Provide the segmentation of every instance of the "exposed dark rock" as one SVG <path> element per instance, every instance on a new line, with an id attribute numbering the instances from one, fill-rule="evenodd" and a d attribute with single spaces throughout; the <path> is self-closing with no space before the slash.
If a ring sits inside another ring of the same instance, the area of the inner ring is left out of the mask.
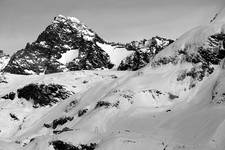
<path id="1" fill-rule="evenodd" d="M 134 71 L 139 69 L 143 67 L 149 63 L 150 59 L 153 55 L 152 55 L 149 53 L 140 51 L 140 50 L 136 51 L 135 51 L 133 55 L 128 57 L 120 63 L 119 68 L 118 66 L 118 70 L 132 70 Z"/>
<path id="2" fill-rule="evenodd" d="M 0 98 L 7 99 L 14 100 L 16 94 L 13 92 L 11 92 L 2 97 Z"/>
<path id="3" fill-rule="evenodd" d="M 135 50 L 144 49 L 142 48 L 146 49 L 150 49 L 155 50 L 164 48 L 170 44 L 174 42 L 173 40 L 164 38 L 157 36 L 153 37 L 150 40 L 144 39 L 140 41 L 133 41 L 129 43 L 125 44 L 125 48 L 128 50 Z"/>
<path id="4" fill-rule="evenodd" d="M 117 79 L 119 77 L 115 75 L 111 75 L 112 80 L 113 79 Z"/>
<path id="5" fill-rule="evenodd" d="M 184 71 L 177 77 L 177 81 L 183 81 L 186 77 L 190 77 L 195 80 L 200 81 L 201 81 L 205 78 L 203 77 L 206 77 L 213 73 L 214 69 L 214 67 L 212 65 L 203 63 L 200 63 L 200 64 L 196 66 L 191 68 L 192 69 L 188 71 Z"/>
<path id="6" fill-rule="evenodd" d="M 14 114 L 10 113 L 10 117 L 15 120 L 18 121 L 20 119 Z"/>
<path id="7" fill-rule="evenodd" d="M 148 93 L 151 94 L 152 98 L 156 100 L 159 96 L 169 94 L 156 89 L 148 89 L 150 90 L 145 90 L 141 91 L 144 93 Z"/>
<path id="8" fill-rule="evenodd" d="M 120 94 L 120 96 L 121 96 L 128 100 L 129 102 L 133 97 L 134 96 L 127 94 Z"/>
<path id="9" fill-rule="evenodd" d="M 178 62 L 177 56 L 171 57 L 173 56 L 168 56 L 170 57 L 163 57 L 153 61 L 152 63 L 151 61 L 151 66 L 154 67 L 155 67 L 168 64 L 170 63 L 175 64 L 179 63 Z"/>
<path id="10" fill-rule="evenodd" d="M 134 53 L 129 56 L 124 60 L 121 62 L 118 68 L 118 70 L 132 70 L 134 71 L 139 69 L 147 65 L 154 56 L 160 51 L 166 47 L 170 44 L 174 42 L 173 40 L 163 38 L 156 36 L 149 40 L 144 39 L 144 40 L 139 42 L 137 41 L 133 41 L 130 43 L 126 44 L 126 46 L 125 46 L 128 50 L 132 50 L 135 51 Z"/>
<path id="11" fill-rule="evenodd" d="M 47 124 L 45 122 L 43 126 L 47 128 L 51 128 L 51 124 Z"/>
<path id="12" fill-rule="evenodd" d="M 163 57 L 153 61 L 151 64 L 153 67 L 170 63 L 176 64 L 179 62 L 184 62 L 184 61 L 196 64 L 199 63 L 210 65 L 212 64 L 214 65 L 218 65 L 223 58 L 225 58 L 225 34 L 221 33 L 222 34 L 216 34 L 209 37 L 209 47 L 207 48 L 202 47 L 196 48 L 196 52 L 189 52 L 187 47 L 181 50 L 178 50 L 176 55 L 173 56 Z"/>
<path id="13" fill-rule="evenodd" d="M 219 65 L 220 61 L 225 58 L 225 50 L 220 46 L 214 46 L 216 47 L 206 48 L 200 47 L 195 51 L 197 52 L 189 52 L 188 49 L 179 50 L 176 55 L 172 56 L 164 57 L 158 59 L 151 62 L 151 66 L 154 67 L 167 64 L 169 63 L 176 64 L 186 62 L 192 63 L 193 67 L 189 70 L 183 70 L 183 72 L 177 77 L 177 81 L 183 81 L 186 77 L 190 77 L 197 81 L 202 81 L 204 77 L 208 76 L 213 73 L 214 69 L 213 65 Z M 190 85 L 190 89 L 191 88 L 195 86 L 195 84 Z M 219 37 L 221 38 L 217 37 L 217 39 L 223 39 L 223 36 Z"/>
<path id="14" fill-rule="evenodd" d="M 217 12 L 214 17 L 210 20 L 210 24 L 211 23 L 217 18 L 218 14 Z"/>
<path id="15" fill-rule="evenodd" d="M 178 98 L 180 97 L 171 93 L 168 93 L 170 99 L 172 100 Z"/>
<path id="16" fill-rule="evenodd" d="M 118 108 L 120 103 L 120 101 L 118 101 L 111 106 Z"/>
<path id="17" fill-rule="evenodd" d="M 92 70 L 98 68 L 107 68 L 111 69 L 114 65 L 110 62 L 110 58 L 108 54 L 104 51 L 96 44 L 95 44 L 91 41 L 83 41 L 83 42 L 80 47 L 79 56 L 75 59 L 69 63 L 67 64 L 67 68 L 72 71 L 77 70 Z"/>
<path id="18" fill-rule="evenodd" d="M 71 131 L 72 131 L 74 130 L 67 127 L 66 127 L 61 130 L 55 130 L 54 129 L 53 134 L 60 134 L 64 132 Z"/>
<path id="19" fill-rule="evenodd" d="M 57 129 L 56 128 L 58 127 L 56 126 L 63 125 L 69 121 L 71 121 L 75 118 L 73 117 L 61 117 L 61 118 L 53 120 L 53 122 L 49 124 L 44 124 L 44 127 L 49 128 Z"/>
<path id="20" fill-rule="evenodd" d="M 111 106 L 111 103 L 106 101 L 98 101 L 95 107 L 95 109 L 102 107 L 104 107 L 109 108 L 107 107 Z"/>
<path id="21" fill-rule="evenodd" d="M 33 100 L 34 106 L 35 107 L 50 105 L 51 105 L 59 101 L 59 100 L 63 100 L 67 98 L 72 94 L 71 92 L 66 90 L 62 85 L 54 84 L 47 84 L 49 85 L 41 84 L 34 84 L 32 83 L 22 88 L 17 90 L 18 96 L 18 98 L 23 98 L 27 100 L 28 101 Z"/>
<path id="22" fill-rule="evenodd" d="M 81 144 L 77 146 L 75 146 L 71 144 L 69 144 L 59 140 L 55 141 L 53 141 L 49 144 L 53 145 L 54 149 L 57 150 L 94 150 L 96 148 L 97 144 L 95 143 L 90 143 L 89 145 L 85 144 Z"/>
<path id="23" fill-rule="evenodd" d="M 81 83 L 85 84 L 88 83 L 88 82 L 89 81 L 85 80 Z"/>
<path id="24" fill-rule="evenodd" d="M 211 48 L 217 48 L 224 51 L 225 49 L 225 34 L 223 33 L 218 33 L 220 34 L 216 34 L 209 37 L 209 46 L 211 46 Z"/>
<path id="25" fill-rule="evenodd" d="M 172 109 L 167 109 L 166 112 L 170 112 L 171 110 Z"/>
<path id="26" fill-rule="evenodd" d="M 85 114 L 88 110 L 87 107 L 86 109 L 82 109 L 78 111 L 78 117 L 80 117 Z"/>
<path id="27" fill-rule="evenodd" d="M 4 80 L 0 79 L 0 83 L 9 83 L 5 80 Z"/>

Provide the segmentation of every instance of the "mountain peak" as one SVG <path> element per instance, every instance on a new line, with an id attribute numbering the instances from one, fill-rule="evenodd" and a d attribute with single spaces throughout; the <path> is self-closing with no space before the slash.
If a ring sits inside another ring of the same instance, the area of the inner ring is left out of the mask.
<path id="1" fill-rule="evenodd" d="M 25 48 L 16 52 L 12 57 L 9 63 L 4 69 L 7 72 L 19 74 L 32 74 L 49 73 L 66 71 L 69 68 L 76 68 L 77 70 L 86 69 L 92 69 L 104 67 L 107 68 L 111 68 L 111 64 L 109 60 L 109 57 L 95 42 L 104 43 L 104 40 L 100 37 L 91 29 L 74 17 L 68 17 L 61 15 L 57 15 L 59 16 L 54 17 L 54 21 L 38 36 L 37 40 L 31 43 L 32 44 L 27 44 Z M 68 65 L 69 61 L 71 63 Z"/>
<path id="2" fill-rule="evenodd" d="M 63 22 L 70 21 L 71 23 L 75 23 L 80 24 L 81 23 L 80 20 L 74 17 L 68 17 L 70 16 L 67 17 L 63 15 L 59 14 L 58 16 L 54 17 L 54 21 L 52 22 Z"/>
<path id="3" fill-rule="evenodd" d="M 67 33 L 72 33 L 70 32 L 75 31 L 81 35 L 79 36 L 84 36 L 82 37 L 89 41 L 92 41 L 96 35 L 96 33 L 94 32 L 84 24 L 78 19 L 74 17 L 65 16 L 60 14 L 61 15 L 59 15 L 55 17 L 54 16 L 54 21 L 52 22 L 52 26 L 59 28 L 63 28 Z"/>

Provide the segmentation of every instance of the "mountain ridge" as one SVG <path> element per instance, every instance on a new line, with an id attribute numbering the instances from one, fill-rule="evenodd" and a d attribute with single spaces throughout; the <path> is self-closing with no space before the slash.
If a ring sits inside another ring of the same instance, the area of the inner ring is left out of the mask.
<path id="1" fill-rule="evenodd" d="M 11 58 L 8 64 L 3 71 L 18 74 L 45 74 L 57 72 L 61 72 L 71 70 L 79 70 L 108 69 L 116 69 L 122 62 L 126 57 L 133 57 L 128 55 L 140 49 L 148 49 L 152 46 L 158 49 L 157 52 L 173 42 L 173 40 L 157 37 L 151 39 L 153 40 L 148 40 L 148 42 L 154 41 L 156 45 L 142 45 L 142 48 L 133 41 L 133 45 L 133 49 L 130 49 L 128 45 L 132 45 L 128 43 L 126 44 L 121 44 L 113 42 L 108 42 L 104 40 L 96 33 L 81 22 L 77 18 L 71 17 L 66 17 L 62 15 L 57 15 L 54 19 L 50 25 L 38 36 L 37 40 L 31 43 L 27 43 L 25 48 L 16 52 Z M 142 66 L 144 66 L 149 62 L 150 56 L 146 57 Z M 140 53 L 140 55 L 152 55 L 150 49 L 148 52 Z M 135 68 L 130 67 L 130 70 L 135 70 Z M 164 45 L 163 40 L 168 42 Z"/>

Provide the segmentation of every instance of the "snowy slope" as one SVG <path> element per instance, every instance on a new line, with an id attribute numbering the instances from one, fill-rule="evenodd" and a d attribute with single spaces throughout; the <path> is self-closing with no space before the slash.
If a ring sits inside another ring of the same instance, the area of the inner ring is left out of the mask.
<path id="1" fill-rule="evenodd" d="M 73 59 L 77 58 L 78 56 L 79 51 L 77 50 L 70 50 L 65 53 L 63 53 L 60 59 L 58 59 L 59 62 L 65 65 L 70 62 L 74 60 Z"/>
<path id="2" fill-rule="evenodd" d="M 2 90 L 0 91 L 1 103 L 0 101 L 1 113 L 0 126 L 1 130 L 0 135 L 2 142 L 11 141 L 16 141 L 17 145 L 23 146 L 26 145 L 26 141 L 29 141 L 34 136 L 43 135 L 48 134 L 48 130 L 44 128 L 42 123 L 46 123 L 52 120 L 48 120 L 48 113 L 50 118 L 56 115 L 57 116 L 63 114 L 59 112 L 63 109 L 67 109 L 64 107 L 72 101 L 76 101 L 77 98 L 74 99 L 74 97 L 79 97 L 80 93 L 83 93 L 90 88 L 99 84 L 97 83 L 106 80 L 109 82 L 115 79 L 124 74 L 124 72 L 97 72 L 81 71 L 79 72 L 73 72 L 63 73 L 48 75 L 30 76 L 16 75 L 6 74 L 4 75 L 8 83 L 1 83 L 0 87 Z M 62 101 L 55 104 L 37 108 L 32 106 L 32 101 L 30 102 L 27 100 L 18 97 L 18 90 L 31 83 L 48 84 L 53 84 L 51 83 L 62 85 L 69 91 L 75 94 L 70 100 L 66 101 Z M 5 98 L 4 96 L 11 92 L 17 93 L 16 94 L 15 98 L 11 99 Z M 39 129 L 38 133 L 33 133 L 36 127 L 35 126 Z M 25 135 L 22 138 L 22 142 L 16 138 L 20 138 L 21 135 Z M 31 134 L 27 140 L 25 134 Z M 67 107 L 68 112 L 71 107 Z M 5 147 L 1 145 L 0 148 L 5 148 Z M 75 106 L 71 105 L 72 109 Z M 46 122 L 44 121 L 46 117 Z"/>
<path id="3" fill-rule="evenodd" d="M 211 42 L 210 44 L 209 38 L 214 35 L 221 34 L 225 34 L 225 22 L 224 18 L 225 14 L 225 9 L 222 10 L 220 14 L 218 14 L 217 18 L 211 23 L 197 27 L 185 33 L 180 37 L 173 43 L 167 47 L 162 51 L 160 53 L 157 57 L 171 56 L 179 50 L 186 49 L 188 49 L 188 51 L 195 51 L 197 48 L 202 47 L 206 48 L 210 47 Z"/>
<path id="4" fill-rule="evenodd" d="M 8 146 L 16 146 L 22 149 L 50 149 L 54 146 L 51 142 L 60 140 L 70 145 L 76 146 L 83 144 L 97 143 L 96 149 L 113 150 L 127 149 L 132 150 L 151 148 L 157 150 L 169 149 L 186 150 L 223 150 L 224 146 L 224 136 L 219 133 L 224 132 L 225 113 L 223 104 L 214 103 L 211 98 L 214 91 L 218 94 L 217 99 L 224 93 L 224 70 L 216 65 L 214 73 L 200 82 L 198 82 L 194 88 L 189 89 L 189 85 L 193 79 L 188 78 L 181 82 L 176 80 L 176 78 L 182 68 L 191 68 L 188 64 L 175 65 L 166 65 L 155 70 L 148 70 L 141 72 L 123 72 L 123 77 L 116 79 L 111 78 L 111 74 L 117 74 L 117 72 L 94 72 L 107 77 L 94 85 L 87 92 L 79 92 L 65 101 L 63 101 L 51 108 L 46 107 L 35 109 L 25 109 L 22 105 L 18 108 L 18 104 L 12 104 L 18 100 L 11 101 L 1 106 L 5 118 L 9 118 L 7 122 L 11 126 L 0 126 L 3 130 L 1 136 L 3 140 L 1 146 L 5 148 L 4 143 L 18 143 L 16 144 L 8 144 Z M 42 82 L 51 81 L 63 83 L 67 82 L 67 86 L 72 85 L 71 79 L 71 74 L 60 73 L 48 76 L 41 80 L 38 76 L 30 76 L 30 82 L 37 80 Z M 52 121 L 64 117 L 73 117 L 73 119 L 53 129 L 44 127 L 44 124 L 51 124 Z M 23 122 L 15 121 L 6 115 L 10 113 L 16 114 L 20 118 L 25 117 Z M 69 107 L 73 100 L 79 101 L 74 107 Z M 92 72 L 79 72 L 85 76 Z M 14 77 L 11 75 L 7 75 L 10 82 Z M 19 131 L 13 129 L 22 124 Z M 88 79 L 97 80 L 89 75 Z M 82 85 L 76 88 L 82 89 Z M 18 110 L 24 109 L 24 113 Z M 8 134 L 4 133 L 5 128 Z M 60 77 L 64 77 L 64 82 Z M 6 91 L 11 91 L 11 88 Z M 80 82 L 84 79 L 78 81 Z"/>
<path id="5" fill-rule="evenodd" d="M 107 44 L 97 43 L 97 45 L 103 49 L 110 57 L 110 61 L 114 64 L 114 67 L 112 68 L 116 68 L 120 65 L 121 61 L 130 55 L 134 53 L 134 51 L 129 51 L 125 48 L 119 48 L 115 46 L 113 46 L 109 44 Z"/>

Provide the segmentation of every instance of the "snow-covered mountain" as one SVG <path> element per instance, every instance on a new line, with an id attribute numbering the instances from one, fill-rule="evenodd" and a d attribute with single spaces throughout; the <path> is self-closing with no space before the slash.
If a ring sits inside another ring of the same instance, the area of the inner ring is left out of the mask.
<path id="1" fill-rule="evenodd" d="M 67 17 L 60 15 L 55 17 L 53 21 L 38 37 L 36 41 L 30 44 L 28 43 L 24 49 L 18 51 L 12 56 L 10 61 L 4 70 L 7 72 L 19 74 L 35 74 L 46 73 L 61 72 L 67 70 L 67 69 L 72 70 L 90 69 L 103 67 L 108 68 L 112 68 L 113 64 L 111 64 L 109 59 L 109 55 L 102 50 L 95 42 L 105 43 L 98 35 L 77 19 L 73 17 Z"/>
<path id="2" fill-rule="evenodd" d="M 137 49 L 131 49 L 130 46 L 136 46 L 141 47 L 141 45 L 134 45 L 134 43 L 129 44 L 115 44 L 108 42 L 104 40 L 97 34 L 77 19 L 73 17 L 67 17 L 60 15 L 55 17 L 53 21 L 38 37 L 36 41 L 32 43 L 28 43 L 25 48 L 16 52 L 11 58 L 9 63 L 3 71 L 18 74 L 45 74 L 58 72 L 78 70 L 83 70 L 104 69 L 102 68 L 111 69 L 116 69 L 124 59 L 135 52 L 136 53 Z M 164 46 L 160 38 L 156 37 L 159 43 L 155 43 L 154 47 L 160 48 Z M 150 41 L 146 41 L 147 47 L 151 47 Z M 150 52 L 146 52 L 140 55 L 145 55 Z M 131 63 L 126 61 L 125 63 Z M 119 67 L 123 68 L 124 71 L 124 67 Z"/>
<path id="3" fill-rule="evenodd" d="M 139 51 L 149 51 L 155 56 L 150 59 L 148 64 L 136 71 L 97 70 L 64 72 L 45 75 L 18 75 L 6 73 L 1 75 L 5 82 L 0 83 L 0 148 L 8 150 L 100 150 L 143 150 L 147 149 L 160 150 L 225 150 L 225 75 L 225 29 L 225 15 L 222 10 L 211 23 L 193 29 L 184 34 L 174 42 L 166 39 L 161 39 L 161 47 L 152 46 L 159 38 L 138 42 L 134 42 L 126 45 L 97 41 L 96 45 L 105 50 L 108 55 L 112 64 L 120 65 L 120 60 L 130 59 Z M 119 55 L 114 48 L 124 49 L 123 58 L 110 57 Z M 135 47 L 130 52 L 126 46 Z M 130 65 L 130 70 L 134 70 L 134 65 Z"/>

